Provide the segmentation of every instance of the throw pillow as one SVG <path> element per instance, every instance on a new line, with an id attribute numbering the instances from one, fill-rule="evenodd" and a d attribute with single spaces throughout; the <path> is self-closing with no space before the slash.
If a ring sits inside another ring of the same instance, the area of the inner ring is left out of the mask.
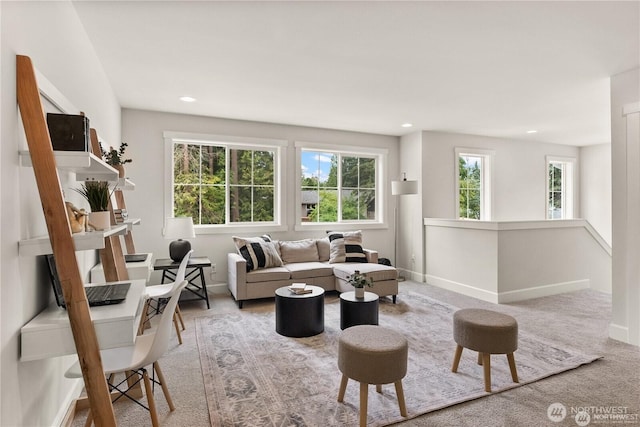
<path id="1" fill-rule="evenodd" d="M 259 237 L 247 238 L 232 236 L 239 254 L 246 260 L 246 268 L 247 272 L 262 268 L 275 267 L 282 266 L 282 261 L 269 235 L 264 235 Z"/>
<path id="2" fill-rule="evenodd" d="M 319 256 L 315 240 L 309 239 L 303 239 L 305 240 L 291 241 L 280 241 L 280 249 L 282 256 L 282 261 L 285 263 L 306 262 L 319 261 Z"/>
<path id="3" fill-rule="evenodd" d="M 330 243 L 328 237 L 317 239 L 316 240 L 317 247 L 318 251 L 319 259 L 322 262 L 329 261 L 330 259 Z"/>
<path id="4" fill-rule="evenodd" d="M 329 263 L 357 262 L 366 263 L 367 261 L 366 256 L 362 247 L 362 241 L 361 230 L 348 232 L 329 232 L 328 236 L 330 243 L 330 256 Z"/>

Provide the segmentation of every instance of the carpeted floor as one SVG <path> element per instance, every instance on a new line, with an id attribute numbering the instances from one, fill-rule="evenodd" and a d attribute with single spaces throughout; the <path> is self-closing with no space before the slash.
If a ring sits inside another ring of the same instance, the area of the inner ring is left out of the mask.
<path id="1" fill-rule="evenodd" d="M 332 298 L 325 303 L 325 331 L 321 334 L 306 338 L 287 338 L 274 331 L 274 312 L 254 313 L 247 311 L 196 318 L 196 338 L 199 349 L 210 416 L 213 426 L 257 425 L 336 426 L 354 425 L 358 423 L 359 391 L 358 382 L 350 381 L 344 403 L 338 403 L 336 399 L 341 375 L 337 368 L 337 343 L 340 333 L 340 305 L 338 299 Z M 406 293 L 397 305 L 385 298 L 379 306 L 380 325 L 402 333 L 409 341 L 408 371 L 403 383 L 409 418 L 469 400 L 485 397 L 482 366 L 476 365 L 477 352 L 465 351 L 457 374 L 450 372 L 455 344 L 452 338 L 452 318 L 457 307 L 417 293 Z M 593 361 L 599 357 L 545 339 L 524 330 L 519 335 L 519 348 L 515 355 L 520 382 L 513 384 L 505 355 L 492 355 L 492 392 L 498 392 L 529 383 Z M 383 394 L 370 392 L 368 406 L 368 426 L 383 426 L 405 420 L 400 414 L 394 388 L 391 384 L 383 388 Z"/>
<path id="2" fill-rule="evenodd" d="M 502 427 L 577 426 L 572 414 L 579 408 L 593 408 L 597 409 L 620 408 L 630 415 L 640 414 L 640 349 L 608 338 L 608 328 L 611 316 L 611 296 L 588 289 L 564 294 L 515 303 L 499 305 L 501 310 L 516 317 L 521 331 L 537 334 L 548 340 L 591 354 L 602 355 L 601 360 L 516 388 L 442 409 L 402 422 L 400 426 L 423 427 Z M 188 328 L 182 333 L 184 344 L 179 346 L 174 334 L 169 350 L 161 362 L 176 408 L 170 413 L 159 389 L 155 393 L 160 422 L 163 427 L 206 427 L 211 425 L 205 394 L 204 382 L 195 334 L 195 319 L 228 313 L 237 314 L 239 310 L 228 294 L 211 293 L 211 309 L 207 310 L 203 301 L 180 303 Z M 404 301 L 406 293 L 414 292 L 461 308 L 470 307 L 488 308 L 491 304 L 422 283 L 407 281 L 400 283 L 399 302 Z M 135 404 L 124 401 L 113 405 L 119 426 L 150 426 L 149 413 Z M 242 312 L 259 313 L 273 313 L 273 298 L 245 303 Z M 552 403 L 562 403 L 567 409 L 567 417 L 561 422 L 551 422 L 546 413 Z M 71 424 L 75 427 L 83 426 L 87 411 L 80 411 Z M 327 302 L 338 299 L 336 294 L 328 293 Z M 393 389 L 382 389 L 393 397 Z M 640 421 L 629 424 L 640 426 Z"/>

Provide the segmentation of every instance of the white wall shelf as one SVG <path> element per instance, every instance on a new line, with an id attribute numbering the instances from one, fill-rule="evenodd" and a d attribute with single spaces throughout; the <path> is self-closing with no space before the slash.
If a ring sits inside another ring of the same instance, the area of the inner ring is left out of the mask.
<path id="1" fill-rule="evenodd" d="M 122 223 L 125 225 L 127 225 L 127 230 L 130 231 L 132 230 L 133 226 L 133 225 L 137 225 L 140 224 L 141 220 L 140 218 L 129 218 Z"/>
<path id="2" fill-rule="evenodd" d="M 105 238 L 114 235 L 118 235 L 125 234 L 129 226 L 126 224 L 121 224 L 112 227 L 108 230 L 79 233 L 73 234 L 74 242 L 76 251 L 99 249 L 105 248 Z M 19 241 L 19 251 L 20 255 L 29 256 L 34 256 L 54 253 L 50 241 L 49 236 L 43 236 Z"/>
<path id="3" fill-rule="evenodd" d="M 125 190 L 135 190 L 135 185 L 132 181 L 127 178 L 118 178 L 117 182 L 116 189 Z"/>
<path id="4" fill-rule="evenodd" d="M 134 189 L 135 185 L 130 181 L 123 178 L 121 184 L 118 175 L 118 171 L 93 154 L 88 152 L 80 151 L 54 151 L 54 155 L 56 162 L 56 167 L 60 170 L 75 172 L 77 181 L 102 181 L 117 182 L 125 188 L 128 186 Z M 20 161 L 22 166 L 32 166 L 31 157 L 29 151 L 20 151 Z"/>

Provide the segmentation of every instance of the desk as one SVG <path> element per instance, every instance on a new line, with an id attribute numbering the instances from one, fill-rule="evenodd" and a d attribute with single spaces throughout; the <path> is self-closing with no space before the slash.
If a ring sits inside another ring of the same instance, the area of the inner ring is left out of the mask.
<path id="1" fill-rule="evenodd" d="M 21 361 L 27 361 L 67 355 L 77 353 L 71 329 L 67 311 L 54 303 L 21 328 Z M 112 305 L 89 308 L 95 329 L 100 349 L 105 349 L 133 345 L 136 336 L 144 302 L 145 280 L 130 280 L 125 282 L 131 282 L 131 286 L 123 303 Z"/>
<path id="2" fill-rule="evenodd" d="M 130 280 L 141 279 L 148 281 L 151 273 L 152 259 L 152 253 L 146 253 L 147 257 L 144 261 L 136 262 L 124 262 L 128 273 L 128 277 Z M 105 280 L 103 267 L 101 263 L 99 263 L 90 270 L 91 282 L 96 283 L 104 282 Z"/>
<path id="3" fill-rule="evenodd" d="M 203 269 L 206 267 L 211 267 L 211 261 L 206 257 L 191 257 L 187 265 L 187 269 L 185 274 L 185 278 L 188 282 L 187 286 L 182 292 L 190 292 L 199 298 L 205 300 L 209 310 L 210 306 L 206 285 L 205 275 Z M 175 270 L 179 268 L 180 262 L 176 262 L 171 259 L 156 259 L 154 266 L 154 270 L 162 270 L 162 276 L 161 283 L 165 283 L 166 278 L 170 281 L 175 281 L 176 274 Z"/>

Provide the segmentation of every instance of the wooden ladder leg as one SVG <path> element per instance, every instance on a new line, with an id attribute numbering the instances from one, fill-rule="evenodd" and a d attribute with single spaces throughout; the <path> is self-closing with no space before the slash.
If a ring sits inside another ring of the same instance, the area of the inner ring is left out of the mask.
<path id="1" fill-rule="evenodd" d="M 347 376 L 343 374 L 342 376 L 338 397 L 338 402 L 343 402 L 344 397 L 348 381 L 348 377 Z"/>
<path id="2" fill-rule="evenodd" d="M 89 407 L 87 415 L 87 419 L 86 419 L 84 427 L 91 427 L 92 423 L 93 423 L 93 419 L 91 410 Z"/>
<path id="3" fill-rule="evenodd" d="M 508 361 L 512 377 L 513 382 L 518 383 L 519 381 L 516 367 L 515 362 L 514 354 L 510 352 L 507 356 Z"/>
<path id="4" fill-rule="evenodd" d="M 490 354 L 488 353 L 482 353 L 483 357 L 482 358 L 482 362 L 484 374 L 485 391 L 487 392 L 491 392 L 491 381 L 490 358 Z"/>
<path id="5" fill-rule="evenodd" d="M 367 421 L 367 414 L 368 392 L 368 384 L 361 381 L 360 386 L 360 413 L 359 415 L 360 421 L 359 423 L 360 427 L 366 427 Z"/>
<path id="6" fill-rule="evenodd" d="M 398 402 L 400 410 L 401 416 L 406 417 L 407 417 L 407 413 L 404 395 L 402 384 L 401 380 L 399 380 L 394 383 L 395 385 Z"/>
<path id="7" fill-rule="evenodd" d="M 457 372 L 463 349 L 463 347 L 459 345 L 458 344 L 455 352 L 454 359 L 452 367 L 452 372 Z"/>
<path id="8" fill-rule="evenodd" d="M 162 388 L 163 393 L 168 404 L 170 411 L 174 411 L 175 407 L 171 397 L 163 374 L 158 363 L 158 362 L 153 363 L 153 368 L 158 375 L 158 379 Z"/>
<path id="9" fill-rule="evenodd" d="M 149 380 L 148 372 L 143 368 L 143 375 L 145 390 L 147 396 L 147 400 L 152 423 L 152 427 L 159 427 L 159 422 L 152 388 L 150 378 Z"/>

